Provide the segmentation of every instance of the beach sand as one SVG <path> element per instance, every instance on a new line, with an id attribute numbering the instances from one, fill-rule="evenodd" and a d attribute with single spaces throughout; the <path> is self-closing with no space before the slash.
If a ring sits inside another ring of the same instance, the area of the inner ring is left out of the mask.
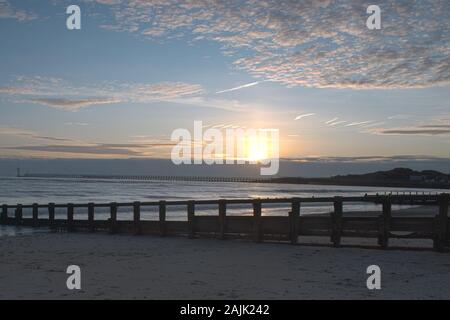
<path id="1" fill-rule="evenodd" d="M 27 234 L 0 238 L 0 299 L 7 299 L 178 299 L 434 299 L 450 299 L 450 255 L 433 251 L 387 250 L 352 248 L 339 248 L 268 243 L 259 244 L 248 241 L 205 239 L 193 239 L 170 237 L 119 235 L 76 233 L 40 233 L 32 235 Z M 82 274 L 82 290 L 69 291 L 66 287 L 66 267 L 73 264 L 80 265 Z M 373 263 L 381 267 L 381 290 L 368 290 L 366 286 L 366 268 Z"/>

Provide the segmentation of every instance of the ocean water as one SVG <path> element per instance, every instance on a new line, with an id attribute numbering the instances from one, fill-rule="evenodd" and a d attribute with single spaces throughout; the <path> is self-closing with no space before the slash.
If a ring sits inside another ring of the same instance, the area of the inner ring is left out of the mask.
<path id="1" fill-rule="evenodd" d="M 84 203 L 93 202 L 97 203 L 142 201 L 206 199 L 232 198 L 303 197 L 360 196 L 366 194 L 372 194 L 388 192 L 435 192 L 440 193 L 446 190 L 366 187 L 281 184 L 178 181 L 150 181 L 99 179 L 29 178 L 3 177 L 0 181 L 0 204 L 30 204 L 34 203 L 45 204 L 50 202 L 59 203 Z M 322 203 L 320 204 L 302 204 L 301 214 L 313 214 L 324 213 L 332 211 L 332 203 Z M 187 215 L 185 206 L 167 206 L 167 220 L 185 220 Z M 380 206 L 372 204 L 360 203 L 344 204 L 344 211 L 366 211 L 381 210 Z M 287 215 L 290 208 L 286 205 L 271 205 L 263 207 L 263 215 Z M 227 214 L 234 215 L 252 215 L 251 205 L 229 205 L 227 209 Z M 157 220 L 158 214 L 158 207 L 142 207 L 142 220 Z M 196 206 L 196 214 L 217 214 L 217 206 L 206 206 Z M 119 220 L 132 219 L 132 208 L 119 208 L 118 215 Z M 96 219 L 107 219 L 109 215 L 108 208 L 100 209 L 96 210 Z M 77 208 L 75 212 L 75 219 L 87 219 L 87 209 Z M 4 227 L 0 229 L 0 235 L 14 235 L 18 232 Z M 48 211 L 40 208 L 39 217 L 48 217 Z M 66 211 L 60 210 L 56 212 L 57 217 L 65 217 Z M 31 210 L 24 210 L 23 217 L 31 217 Z M 9 210 L 9 216 L 13 215 L 13 210 Z"/>

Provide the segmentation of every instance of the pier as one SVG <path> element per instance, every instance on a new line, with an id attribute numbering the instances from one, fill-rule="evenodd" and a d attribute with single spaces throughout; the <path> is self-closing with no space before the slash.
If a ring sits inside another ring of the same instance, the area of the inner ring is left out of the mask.
<path id="1" fill-rule="evenodd" d="M 269 178 L 236 177 L 192 176 L 180 176 L 158 175 L 94 175 L 80 174 L 76 175 L 74 174 L 32 174 L 28 173 L 21 175 L 19 170 L 17 177 L 30 178 L 39 178 L 74 179 L 100 179 L 132 181 L 136 180 L 139 181 L 188 181 L 211 182 L 242 182 L 253 183 L 270 182 Z"/>
<path id="2" fill-rule="evenodd" d="M 189 200 L 117 203 L 105 203 L 29 204 L 1 205 L 0 224 L 4 225 L 38 227 L 47 227 L 55 231 L 75 232 L 79 231 L 86 232 L 131 233 L 137 235 L 184 236 L 193 239 L 199 237 L 212 237 L 221 239 L 244 238 L 257 242 L 274 241 L 297 244 L 300 236 L 328 237 L 330 246 L 340 247 L 342 238 L 350 237 L 357 238 L 377 238 L 379 248 L 385 249 L 389 248 L 389 240 L 397 238 L 412 239 L 431 239 L 435 250 L 443 252 L 450 248 L 450 226 L 448 214 L 450 194 L 427 195 L 411 194 L 412 195 L 368 195 L 360 197 L 263 198 L 248 199 Z M 410 203 L 436 207 L 436 214 L 432 216 L 424 216 L 392 215 L 392 203 Z M 367 203 L 378 204 L 381 210 L 377 215 L 363 214 L 356 215 L 345 213 L 344 206 L 349 203 Z M 332 212 L 315 215 L 301 215 L 301 206 L 306 203 L 319 203 L 332 205 Z M 182 206 L 186 208 L 186 221 L 175 221 L 167 220 L 167 210 L 172 206 Z M 263 215 L 263 207 L 270 204 L 284 205 L 288 208 L 284 215 L 270 216 Z M 238 204 L 249 206 L 249 215 L 227 215 L 227 207 Z M 141 220 L 141 211 L 150 208 L 156 209 L 159 215 L 157 220 Z M 217 207 L 217 215 L 203 215 L 198 213 L 204 205 Z M 96 219 L 95 213 L 97 208 L 105 208 L 109 213 L 109 219 Z M 87 210 L 87 219 L 75 219 L 76 211 L 81 209 Z M 127 220 L 118 220 L 118 209 L 127 212 Z M 56 209 L 65 211 L 65 217 L 61 218 L 56 216 Z M 24 208 L 32 211 L 32 217 L 23 217 Z"/>

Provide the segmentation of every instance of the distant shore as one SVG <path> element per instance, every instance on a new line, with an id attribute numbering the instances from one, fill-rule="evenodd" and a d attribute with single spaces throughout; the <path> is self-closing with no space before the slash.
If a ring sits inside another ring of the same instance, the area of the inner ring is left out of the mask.
<path id="1" fill-rule="evenodd" d="M 369 178 L 362 179 L 360 175 L 352 178 L 335 176 L 335 177 L 306 178 L 300 177 L 282 177 L 278 178 L 270 177 L 229 177 L 207 176 L 156 176 L 140 175 L 136 176 L 130 175 L 99 175 L 81 174 L 77 175 L 73 174 L 37 174 L 28 174 L 18 175 L 17 178 L 44 178 L 67 179 L 97 179 L 116 180 L 155 181 L 191 181 L 214 182 L 251 183 L 265 183 L 288 184 L 311 185 L 347 186 L 397 188 L 418 189 L 441 189 L 445 190 L 450 189 L 450 184 L 437 182 L 409 181 L 376 180 Z"/>
<path id="2" fill-rule="evenodd" d="M 334 178 L 274 178 L 269 181 L 266 181 L 266 183 L 294 184 L 315 185 L 343 186 L 375 187 L 396 188 L 419 189 L 450 189 L 450 184 L 436 183 L 414 182 L 396 182 L 376 181 L 346 180 L 342 180 Z"/>

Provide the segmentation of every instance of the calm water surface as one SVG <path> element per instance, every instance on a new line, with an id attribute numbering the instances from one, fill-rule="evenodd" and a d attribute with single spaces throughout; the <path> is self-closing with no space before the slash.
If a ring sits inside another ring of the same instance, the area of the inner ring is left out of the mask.
<path id="1" fill-rule="evenodd" d="M 279 184 L 234 183 L 228 182 L 154 181 L 132 181 L 101 179 L 32 178 L 2 177 L 0 181 L 0 204 L 27 204 L 36 203 L 43 204 L 51 202 L 58 203 L 118 202 L 202 199 L 276 197 L 307 197 L 360 196 L 366 194 L 371 194 L 389 192 L 445 192 L 438 189 L 413 189 L 369 187 L 333 186 Z M 326 204 L 304 204 L 301 209 L 301 214 L 314 214 L 332 211 L 332 203 Z M 186 208 L 169 206 L 167 212 L 167 220 L 186 220 Z M 343 206 L 345 211 L 362 211 L 380 210 L 379 206 L 361 203 Z M 263 215 L 286 214 L 289 210 L 288 206 L 276 205 L 263 208 Z M 235 205 L 228 208 L 227 214 L 247 215 L 252 213 L 250 205 Z M 157 207 L 142 208 L 142 219 L 152 220 L 158 218 Z M 217 206 L 198 206 L 195 213 L 202 214 L 217 214 Z M 29 231 L 23 229 L 19 230 L 4 227 L 0 229 L 0 235 L 12 235 Z M 132 219 L 131 208 L 119 208 L 118 219 Z M 106 208 L 96 210 L 96 219 L 108 219 L 108 213 Z M 75 219 L 87 219 L 86 209 L 81 208 L 76 210 Z M 48 212 L 43 208 L 38 214 L 43 217 L 47 217 Z M 66 211 L 57 211 L 57 216 L 64 217 Z M 24 210 L 24 217 L 31 216 L 30 210 Z M 12 209 L 9 215 L 13 215 Z"/>

